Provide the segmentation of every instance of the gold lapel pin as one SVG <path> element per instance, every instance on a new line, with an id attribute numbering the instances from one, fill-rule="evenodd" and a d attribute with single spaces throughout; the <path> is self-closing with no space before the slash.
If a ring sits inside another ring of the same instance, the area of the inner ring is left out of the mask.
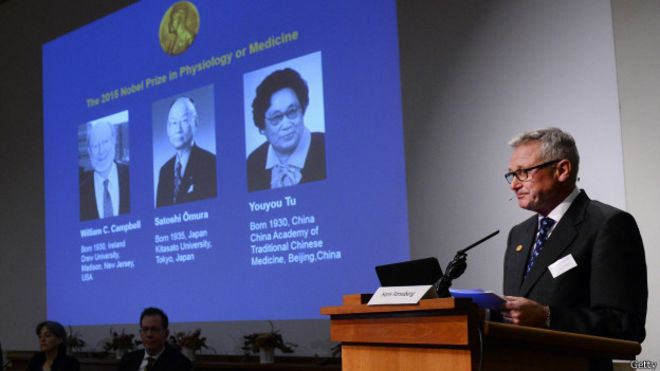
<path id="1" fill-rule="evenodd" d="M 516 252 L 519 252 L 523 250 L 523 245 L 518 245 L 516 248 Z"/>

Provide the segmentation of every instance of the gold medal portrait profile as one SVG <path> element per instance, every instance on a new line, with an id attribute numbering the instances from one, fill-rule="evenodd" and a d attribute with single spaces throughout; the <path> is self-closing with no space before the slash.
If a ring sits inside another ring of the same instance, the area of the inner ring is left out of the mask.
<path id="1" fill-rule="evenodd" d="M 198 11 L 195 5 L 188 1 L 181 1 L 170 6 L 163 16 L 160 24 L 159 33 L 159 42 L 164 52 L 170 55 L 178 55 L 186 51 L 193 43 L 199 31 L 200 25 L 200 19 Z"/>

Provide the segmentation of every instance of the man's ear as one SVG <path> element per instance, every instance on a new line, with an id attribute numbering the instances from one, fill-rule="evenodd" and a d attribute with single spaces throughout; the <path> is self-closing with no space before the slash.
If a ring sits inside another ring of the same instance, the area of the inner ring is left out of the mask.
<path id="1" fill-rule="evenodd" d="M 556 168 L 557 179 L 561 182 L 567 182 L 571 177 L 572 172 L 573 170 L 572 165 L 570 161 L 566 159 L 563 159 L 557 163 Z"/>

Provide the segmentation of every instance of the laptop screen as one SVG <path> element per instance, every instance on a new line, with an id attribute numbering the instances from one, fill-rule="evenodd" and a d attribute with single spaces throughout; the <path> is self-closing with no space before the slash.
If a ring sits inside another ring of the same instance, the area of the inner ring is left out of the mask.
<path id="1" fill-rule="evenodd" d="M 442 271 L 437 258 L 433 257 L 377 266 L 375 267 L 381 286 L 401 286 L 424 285 L 432 285 L 436 283 L 442 275 Z"/>

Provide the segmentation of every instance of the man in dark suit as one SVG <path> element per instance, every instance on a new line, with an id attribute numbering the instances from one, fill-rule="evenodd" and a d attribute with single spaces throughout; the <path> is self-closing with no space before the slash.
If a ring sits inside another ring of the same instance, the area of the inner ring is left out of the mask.
<path id="1" fill-rule="evenodd" d="M 106 218 L 130 212 L 130 197 L 129 170 L 128 166 L 115 161 L 116 145 L 116 136 L 111 124 L 107 122 L 87 123 L 87 150 L 93 171 L 79 173 L 80 179 L 79 191 L 80 199 L 80 221 Z"/>
<path id="2" fill-rule="evenodd" d="M 145 309 L 140 316 L 140 335 L 144 349 L 125 354 L 122 358 L 119 365 L 119 371 L 187 371 L 192 370 L 192 363 L 176 349 L 171 347 L 167 342 L 169 334 L 168 326 L 169 322 L 167 315 L 161 309 L 151 307 Z"/>
<path id="3" fill-rule="evenodd" d="M 520 207 L 535 212 L 534 216 L 511 229 L 508 239 L 504 267 L 505 320 L 515 324 L 549 328 L 558 330 L 639 341 L 645 339 L 645 321 L 648 295 L 645 257 L 642 240 L 634 218 L 628 213 L 591 199 L 576 187 L 579 157 L 574 138 L 554 127 L 521 134 L 509 143 L 513 149 L 506 178 L 515 194 Z M 611 361 L 592 362 L 592 369 L 611 369 Z"/>
<path id="4" fill-rule="evenodd" d="M 171 105 L 168 116 L 167 129 L 169 140 L 176 152 L 160 169 L 157 190 L 156 206 L 159 207 L 216 197 L 216 158 L 214 154 L 197 146 L 194 142 L 194 134 L 199 123 L 199 118 L 195 104 L 189 97 L 179 97 Z"/>

